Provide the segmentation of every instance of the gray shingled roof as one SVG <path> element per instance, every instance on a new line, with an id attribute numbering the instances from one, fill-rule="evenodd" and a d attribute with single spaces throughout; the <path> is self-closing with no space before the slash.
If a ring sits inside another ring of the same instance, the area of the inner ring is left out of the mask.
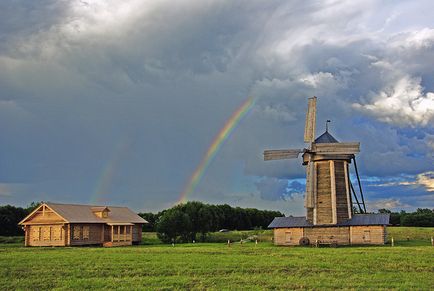
<path id="1" fill-rule="evenodd" d="M 92 208 L 96 207 L 101 208 L 99 207 L 105 208 L 105 206 L 85 205 L 65 204 L 49 203 L 45 204 L 52 209 L 70 223 L 147 223 L 147 221 L 142 218 L 135 213 L 133 211 L 126 207 L 106 206 L 110 211 L 107 218 L 102 218 L 98 217 L 92 212 Z"/>
<path id="2" fill-rule="evenodd" d="M 336 225 L 339 226 L 352 226 L 375 225 L 388 225 L 390 216 L 389 214 L 355 214 L 351 219 Z M 270 224 L 267 228 L 276 228 L 299 227 L 310 227 L 315 226 L 307 221 L 305 217 L 276 217 Z"/>
<path id="3" fill-rule="evenodd" d="M 313 226 L 306 219 L 305 217 L 275 217 L 268 227 L 269 228 L 293 227 L 304 227 Z"/>
<path id="4" fill-rule="evenodd" d="M 389 224 L 390 214 L 357 214 L 353 215 L 352 219 L 345 222 L 341 223 L 341 225 L 349 225 L 353 226 L 362 225 L 387 225 Z"/>
<path id="5" fill-rule="evenodd" d="M 315 143 L 338 143 L 338 140 L 337 140 L 327 131 L 322 134 L 322 135 L 315 139 Z"/>

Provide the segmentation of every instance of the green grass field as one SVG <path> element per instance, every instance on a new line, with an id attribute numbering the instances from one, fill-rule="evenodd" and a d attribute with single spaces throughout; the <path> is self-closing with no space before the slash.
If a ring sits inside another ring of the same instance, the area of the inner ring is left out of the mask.
<path id="1" fill-rule="evenodd" d="M 281 289 L 401 289 L 432 290 L 434 286 L 434 248 L 430 244 L 430 238 L 433 234 L 434 228 L 389 228 L 389 234 L 395 238 L 395 247 L 387 246 L 322 248 L 298 247 L 276 247 L 270 243 L 271 231 L 236 232 L 211 234 L 208 238 L 213 241 L 238 241 L 257 234 L 260 242 L 256 245 L 252 242 L 243 244 L 235 243 L 229 247 L 224 243 L 208 243 L 180 244 L 175 246 L 159 244 L 154 233 L 144 233 L 144 245 L 139 246 L 112 248 L 90 247 L 62 248 L 24 248 L 20 242 L 0 243 L 0 289 L 5 290 L 21 289 L 72 289 L 77 290 L 101 288 L 108 289 Z"/>

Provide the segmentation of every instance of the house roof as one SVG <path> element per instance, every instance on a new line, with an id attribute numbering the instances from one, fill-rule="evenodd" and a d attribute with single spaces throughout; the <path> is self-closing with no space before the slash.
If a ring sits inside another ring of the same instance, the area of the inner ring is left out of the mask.
<path id="1" fill-rule="evenodd" d="M 106 211 L 110 212 L 110 209 L 106 206 L 93 206 L 91 207 L 92 211 L 97 212 L 101 212 Z"/>
<path id="2" fill-rule="evenodd" d="M 390 216 L 389 214 L 354 214 L 352 218 L 348 220 L 335 225 L 338 226 L 352 226 L 375 225 L 388 225 Z M 277 228 L 300 227 L 313 227 L 314 225 L 307 221 L 305 217 L 276 217 L 270 224 L 267 228 Z M 327 226 L 336 226 L 334 225 L 324 225 Z"/>
<path id="3" fill-rule="evenodd" d="M 315 143 L 339 143 L 337 139 L 336 139 L 327 131 L 322 134 L 322 135 L 315 139 Z"/>
<path id="4" fill-rule="evenodd" d="M 69 204 L 47 203 L 43 203 L 50 208 L 64 219 L 69 223 L 138 223 L 149 223 L 127 207 L 107 206 L 83 205 Z M 107 208 L 110 212 L 107 218 L 101 218 L 95 215 L 93 212 L 95 208 L 99 209 L 103 209 Z M 19 223 L 25 223 L 26 220 L 31 217 L 33 213 L 31 214 Z"/>

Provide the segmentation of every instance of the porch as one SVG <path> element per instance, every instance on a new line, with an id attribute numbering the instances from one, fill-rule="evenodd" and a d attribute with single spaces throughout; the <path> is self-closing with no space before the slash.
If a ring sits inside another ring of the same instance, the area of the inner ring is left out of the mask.
<path id="1" fill-rule="evenodd" d="M 107 223 L 108 226 L 111 233 L 110 232 L 109 240 L 105 240 L 103 244 L 103 246 L 107 247 L 116 246 L 125 246 L 132 245 L 133 237 L 133 228 L 134 224 L 130 223 Z"/>

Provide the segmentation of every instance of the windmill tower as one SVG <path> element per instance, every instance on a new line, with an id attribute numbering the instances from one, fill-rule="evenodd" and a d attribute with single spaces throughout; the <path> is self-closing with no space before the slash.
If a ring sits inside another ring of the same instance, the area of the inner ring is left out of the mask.
<path id="1" fill-rule="evenodd" d="M 315 137 L 316 119 L 316 109 L 317 97 L 308 98 L 308 107 L 307 111 L 304 138 L 304 142 L 308 144 L 307 148 L 302 149 L 268 150 L 264 150 L 264 160 L 291 159 L 298 158 L 299 154 L 302 154 L 302 163 L 306 168 L 306 193 L 305 197 L 306 219 L 309 224 L 314 225 L 338 225 L 353 218 L 353 205 L 351 193 L 353 193 L 358 207 L 361 213 L 366 212 L 357 169 L 356 170 L 359 186 L 361 198 L 360 203 L 351 183 L 349 173 L 349 165 L 353 160 L 355 164 L 355 156 L 360 150 L 360 142 L 338 142 L 328 131 L 328 125 L 329 119 L 326 123 L 326 131 L 316 139 Z"/>

